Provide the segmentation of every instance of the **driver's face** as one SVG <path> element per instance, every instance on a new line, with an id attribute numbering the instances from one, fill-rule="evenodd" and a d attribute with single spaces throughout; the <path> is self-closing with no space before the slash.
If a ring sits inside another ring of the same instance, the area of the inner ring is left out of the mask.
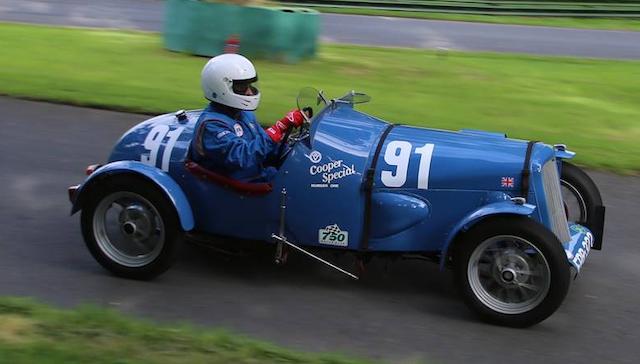
<path id="1" fill-rule="evenodd" d="M 252 80 L 247 80 L 233 81 L 232 89 L 235 94 L 249 96 L 254 96 L 258 94 L 258 89 L 254 84 L 257 79 L 250 79 Z"/>

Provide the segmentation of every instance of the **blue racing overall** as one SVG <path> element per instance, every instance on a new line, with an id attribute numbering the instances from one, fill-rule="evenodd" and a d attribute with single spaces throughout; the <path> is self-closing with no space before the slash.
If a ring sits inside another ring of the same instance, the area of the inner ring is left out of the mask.
<path id="1" fill-rule="evenodd" d="M 191 158 L 196 162 L 206 168 L 240 181 L 263 182 L 271 180 L 277 171 L 274 167 L 263 167 L 263 163 L 267 158 L 275 155 L 278 144 L 273 141 L 258 123 L 253 112 L 231 109 L 211 102 L 208 107 L 204 109 L 195 126 L 194 138 L 191 143 Z M 228 116 L 234 113 L 234 117 Z"/>

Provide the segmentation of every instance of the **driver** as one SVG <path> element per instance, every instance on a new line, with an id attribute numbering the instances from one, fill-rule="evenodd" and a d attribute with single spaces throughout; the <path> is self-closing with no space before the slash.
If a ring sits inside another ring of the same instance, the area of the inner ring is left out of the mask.
<path id="1" fill-rule="evenodd" d="M 204 109 L 195 126 L 195 137 L 191 143 L 191 159 L 203 166 L 237 180 L 256 182 L 268 181 L 275 175 L 276 169 L 272 167 L 264 167 L 263 163 L 267 158 L 275 156 L 278 146 L 289 128 L 301 126 L 305 119 L 302 113 L 298 109 L 293 110 L 265 131 L 258 123 L 253 112 L 259 106 L 260 94 L 255 84 L 258 79 L 254 65 L 246 58 L 237 54 L 223 54 L 210 59 L 202 70 L 201 83 L 205 98 L 211 103 Z"/>

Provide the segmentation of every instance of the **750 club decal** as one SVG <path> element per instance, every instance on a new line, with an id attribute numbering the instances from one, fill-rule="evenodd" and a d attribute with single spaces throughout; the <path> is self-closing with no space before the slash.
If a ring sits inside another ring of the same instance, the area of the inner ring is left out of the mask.
<path id="1" fill-rule="evenodd" d="M 320 244 L 344 247 L 348 246 L 348 232 L 341 230 L 337 224 L 333 224 L 325 227 L 324 229 L 319 229 L 318 233 L 319 233 L 318 239 Z"/>
<path id="2" fill-rule="evenodd" d="M 409 163 L 412 155 L 415 154 L 419 155 L 419 165 L 417 171 L 417 189 L 428 189 L 431 162 L 434 149 L 434 144 L 414 145 L 407 141 L 390 141 L 387 146 L 384 155 L 384 160 L 389 166 L 396 167 L 390 170 L 383 169 L 381 172 L 381 181 L 387 187 L 404 187 L 407 181 L 409 170 Z"/>

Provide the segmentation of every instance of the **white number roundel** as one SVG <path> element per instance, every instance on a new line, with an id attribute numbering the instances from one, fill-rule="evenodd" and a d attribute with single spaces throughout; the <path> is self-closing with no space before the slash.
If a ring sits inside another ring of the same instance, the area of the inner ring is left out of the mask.
<path id="1" fill-rule="evenodd" d="M 172 131 L 168 125 L 155 125 L 147 135 L 142 146 L 149 152 L 141 154 L 141 162 L 153 166 L 157 166 L 157 161 L 162 143 L 165 137 L 170 137 L 165 146 L 162 159 L 162 163 L 158 167 L 165 171 L 168 171 L 171 154 L 177 140 L 184 129 L 184 127 L 180 127 Z"/>

